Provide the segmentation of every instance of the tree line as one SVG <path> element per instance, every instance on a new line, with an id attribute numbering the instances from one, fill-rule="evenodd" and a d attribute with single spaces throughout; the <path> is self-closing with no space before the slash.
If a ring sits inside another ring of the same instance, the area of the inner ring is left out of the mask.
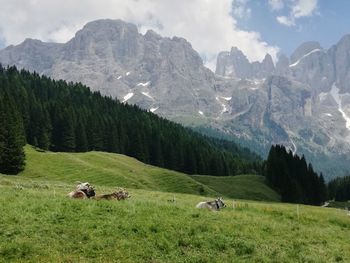
<path id="1" fill-rule="evenodd" d="M 271 147 L 268 157 L 263 166 L 263 173 L 271 187 L 281 194 L 281 198 L 283 202 L 298 203 L 314 205 L 320 205 L 328 198 L 327 187 L 322 174 L 318 175 L 313 169 L 312 165 L 307 163 L 304 156 L 300 157 L 297 155 L 293 155 L 292 151 L 287 151 L 285 147 L 281 145 L 276 145 Z"/>
<path id="2" fill-rule="evenodd" d="M 242 173 L 258 173 L 261 169 L 261 159 L 256 155 L 244 149 L 244 157 L 240 156 L 241 148 L 233 143 L 204 136 L 135 106 L 124 104 L 115 99 L 103 96 L 98 92 L 91 92 L 90 89 L 80 83 L 68 83 L 62 80 L 57 81 L 45 76 L 23 70 L 19 71 L 14 67 L 4 68 L 0 66 L 0 173 L 15 174 L 24 169 L 24 157 L 23 146 L 27 143 L 44 150 L 70 152 L 103 151 L 124 154 L 134 157 L 143 162 L 154 165 L 191 174 L 228 175 L 234 175 Z"/>
<path id="3" fill-rule="evenodd" d="M 332 180 L 328 183 L 329 194 L 329 198 L 332 199 L 334 199 L 336 201 L 346 201 L 350 200 L 350 176 L 347 176 L 343 177 L 339 177 Z"/>

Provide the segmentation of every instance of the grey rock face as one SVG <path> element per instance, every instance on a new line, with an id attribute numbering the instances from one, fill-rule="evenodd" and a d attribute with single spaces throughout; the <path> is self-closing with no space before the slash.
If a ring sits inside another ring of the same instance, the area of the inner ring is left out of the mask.
<path id="1" fill-rule="evenodd" d="M 238 78 L 245 79 L 249 78 L 251 79 L 255 78 L 259 79 L 264 78 L 270 75 L 274 70 L 274 66 L 271 55 L 267 54 L 262 62 L 256 62 L 250 63 L 242 51 L 235 47 L 233 47 L 230 52 L 220 52 L 217 59 L 216 74 L 222 76 L 232 78 Z"/>
<path id="2" fill-rule="evenodd" d="M 119 98 L 122 102 L 135 103 L 146 109 L 171 118 L 181 116 L 189 116 L 198 115 L 199 110 L 207 116 L 213 116 L 221 112 L 221 105 L 217 102 L 213 84 L 214 74 L 204 67 L 201 59 L 198 54 L 185 39 L 176 37 L 171 38 L 164 38 L 149 30 L 145 35 L 139 34 L 135 25 L 118 20 L 98 20 L 87 24 L 68 42 L 64 44 L 57 44 L 45 43 L 35 40 L 27 40 L 17 46 L 12 46 L 0 51 L 0 63 L 7 65 L 13 65 L 50 76 L 56 79 L 63 79 L 69 81 L 81 82 L 89 86 L 93 90 L 99 90 L 102 94 Z"/>
<path id="3" fill-rule="evenodd" d="M 305 153 L 314 163 L 316 167 L 321 167 L 332 173 L 332 169 L 338 169 L 342 162 L 343 171 L 350 168 L 346 157 L 350 151 L 350 90 L 349 86 L 350 80 L 350 36 L 345 36 L 335 45 L 328 50 L 324 49 L 316 42 L 307 42 L 298 47 L 289 60 L 284 54 L 280 56 L 275 68 L 267 56 L 262 63 L 256 62 L 249 64 L 246 60 L 243 64 L 236 63 L 232 53 L 223 52 L 225 59 L 218 58 L 218 67 L 216 73 L 226 77 L 226 89 L 232 91 L 230 103 L 228 107 L 230 114 L 223 119 L 221 124 L 217 124 L 217 128 L 247 141 L 254 141 L 262 145 L 269 145 L 273 143 L 284 144 L 294 152 Z M 244 74 L 234 76 L 242 79 L 238 82 L 222 69 L 229 67 L 232 72 L 239 72 L 236 68 L 243 65 Z M 332 160 L 333 163 L 328 162 L 325 168 L 326 159 Z M 238 53 L 240 57 L 245 56 Z"/>
<path id="4" fill-rule="evenodd" d="M 216 74 L 223 76 L 230 77 L 243 78 L 247 78 L 251 77 L 252 73 L 252 67 L 245 55 L 238 49 L 234 47 L 233 47 L 230 52 L 223 52 L 219 53 L 217 61 L 216 72 Z"/>
<path id="5" fill-rule="evenodd" d="M 292 54 L 290 58 L 291 65 L 292 64 L 294 63 L 305 55 L 314 50 L 318 49 L 322 49 L 319 43 L 314 41 L 309 41 L 311 42 L 306 42 L 300 45 Z"/>
<path id="6" fill-rule="evenodd" d="M 329 52 L 329 56 L 335 61 L 335 76 L 337 84 L 342 92 L 350 92 L 350 88 L 349 84 L 350 78 L 350 35 L 345 35 L 338 43 L 338 44 L 332 47 Z"/>
<path id="7" fill-rule="evenodd" d="M 276 64 L 275 74 L 283 76 L 288 74 L 289 70 L 289 65 L 290 65 L 288 57 L 283 54 L 281 54 Z"/>

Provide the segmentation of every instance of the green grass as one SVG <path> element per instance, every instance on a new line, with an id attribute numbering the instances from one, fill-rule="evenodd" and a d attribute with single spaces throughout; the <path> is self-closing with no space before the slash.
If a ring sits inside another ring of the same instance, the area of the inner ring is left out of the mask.
<path id="1" fill-rule="evenodd" d="M 207 186 L 221 194 L 228 197 L 236 199 L 247 199 L 254 200 L 273 201 L 277 202 L 280 201 L 280 196 L 276 192 L 266 185 L 264 176 L 254 175 L 239 175 L 237 176 L 230 176 L 228 177 L 224 176 L 220 177 L 206 176 L 190 176 L 195 180 Z"/>
<path id="2" fill-rule="evenodd" d="M 70 183 L 74 183 L 77 181 L 87 181 L 95 185 L 106 185 L 110 186 L 152 190 L 168 192 L 177 192 L 193 194 L 212 195 L 216 195 L 214 191 L 186 175 L 185 174 L 144 164 L 135 159 L 124 155 L 100 152 L 76 153 L 64 153 L 42 152 L 37 151 L 30 146 L 26 146 L 25 150 L 27 162 L 25 171 L 19 175 L 23 177 L 28 178 Z"/>
<path id="3" fill-rule="evenodd" d="M 278 200 L 278 196 L 265 189 L 260 192 L 259 187 L 264 187 L 262 178 L 257 176 L 220 177 L 212 178 L 186 175 L 146 165 L 126 156 L 96 152 L 80 154 L 56 153 L 42 153 L 26 146 L 27 168 L 20 176 L 10 176 L 0 175 L 0 262 L 174 262 L 350 262 L 350 217 L 343 211 L 338 209 L 276 203 L 238 200 L 240 196 L 246 200 L 248 194 L 257 199 Z M 132 197 L 124 201 L 71 200 L 67 197 L 67 193 L 74 189 L 76 180 L 88 181 L 96 186 L 97 193 L 110 193 L 118 186 L 127 187 Z M 228 207 L 218 212 L 195 209 L 197 203 L 211 198 L 198 195 L 216 196 L 218 189 L 225 196 L 235 198 L 225 200 Z M 169 202 L 174 196 L 176 201 Z"/>
<path id="4" fill-rule="evenodd" d="M 305 206 L 299 206 L 299 218 L 296 205 L 247 201 L 236 201 L 236 208 L 232 208 L 231 201 L 227 200 L 228 207 L 218 212 L 196 209 L 194 205 L 207 198 L 196 195 L 175 194 L 176 203 L 167 202 L 174 194 L 144 190 L 130 189 L 132 198 L 120 202 L 114 201 L 76 200 L 68 199 L 65 195 L 72 189 L 72 185 L 64 183 L 52 183 L 20 177 L 0 176 L 0 202 L 1 206 L 0 227 L 0 262 L 221 262 L 350 262 L 350 219 L 342 210 Z M 105 192 L 110 192 L 114 189 L 102 185 L 96 189 Z"/>
<path id="5" fill-rule="evenodd" d="M 279 201 L 279 197 L 276 192 L 267 186 L 261 176 L 247 175 L 228 177 L 196 176 L 189 176 L 185 174 L 145 164 L 133 158 L 124 155 L 101 152 L 75 153 L 65 153 L 43 152 L 38 151 L 30 146 L 25 147 L 27 163 L 25 171 L 20 174 L 20 176 L 27 178 L 69 183 L 73 184 L 77 181 L 87 181 L 95 185 L 119 186 L 128 188 L 180 193 L 197 194 L 209 196 L 220 196 L 243 199 L 273 201 Z"/>

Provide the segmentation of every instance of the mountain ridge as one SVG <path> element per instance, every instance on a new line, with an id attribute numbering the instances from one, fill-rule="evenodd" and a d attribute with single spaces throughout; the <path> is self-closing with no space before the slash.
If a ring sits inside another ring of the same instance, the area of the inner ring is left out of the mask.
<path id="1" fill-rule="evenodd" d="M 12 46 L 0 51 L 0 63 L 7 65 L 14 65 L 49 76 L 55 79 L 64 79 L 68 81 L 80 82 L 108 96 L 116 97 L 124 103 L 136 104 L 142 108 L 172 120 L 211 127 L 229 135 L 241 138 L 242 143 L 251 142 L 265 148 L 272 144 L 284 144 L 293 151 L 306 154 L 308 159 L 316 161 L 315 167 L 332 173 L 334 167 L 332 158 L 336 158 L 335 164 L 350 152 L 350 90 L 347 84 L 350 80 L 350 35 L 346 35 L 329 49 L 324 49 L 316 42 L 307 42 L 300 45 L 290 58 L 281 55 L 275 66 L 269 54 L 262 62 L 249 62 L 241 51 L 235 47 L 218 55 L 216 75 L 205 67 L 199 55 L 185 39 L 177 37 L 170 38 L 161 36 L 153 31 L 148 31 L 143 35 L 139 33 L 136 26 L 121 20 L 99 20 L 90 22 L 65 44 L 46 43 L 28 39 L 18 46 Z M 345 158 L 338 173 L 344 173 L 350 169 Z M 317 161 L 318 154 L 329 157 L 329 162 Z"/>

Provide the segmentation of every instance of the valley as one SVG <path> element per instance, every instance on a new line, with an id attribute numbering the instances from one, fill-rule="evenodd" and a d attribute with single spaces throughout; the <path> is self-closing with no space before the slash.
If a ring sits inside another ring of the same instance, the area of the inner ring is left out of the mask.
<path id="1" fill-rule="evenodd" d="M 97 91 L 131 105 L 135 104 L 143 109 L 185 125 L 213 129 L 245 146 L 256 149 L 264 158 L 271 144 L 282 144 L 301 155 L 304 154 L 314 165 L 318 172 L 323 172 L 328 180 L 337 176 L 345 176 L 349 170 L 349 161 L 348 154 L 350 150 L 349 136 L 348 103 L 349 91 L 347 87 L 348 78 L 348 61 L 344 60 L 350 53 L 350 36 L 346 35 L 328 49 L 322 47 L 318 42 L 312 41 L 303 43 L 288 57 L 281 53 L 276 62 L 268 53 L 261 62 L 250 62 L 242 51 L 235 47 L 228 51 L 223 51 L 218 54 L 215 73 L 205 67 L 200 56 L 186 39 L 179 37 L 164 37 L 151 30 L 140 34 L 136 25 L 120 20 L 102 19 L 87 23 L 72 39 L 65 43 L 47 43 L 33 39 L 27 39 L 21 44 L 8 47 L 0 51 L 0 63 L 4 65 L 12 65 L 57 79 L 63 79 L 67 81 L 80 82 L 90 87 L 92 91 Z"/>
<path id="2" fill-rule="evenodd" d="M 74 1 L 42 0 L 18 1 L 0 0 L 0 263 L 52 262 L 199 263 L 253 262 L 260 263 L 313 263 L 350 262 L 350 31 L 350 1 L 292 0 L 212 0 L 174 1 L 144 0 Z"/>

